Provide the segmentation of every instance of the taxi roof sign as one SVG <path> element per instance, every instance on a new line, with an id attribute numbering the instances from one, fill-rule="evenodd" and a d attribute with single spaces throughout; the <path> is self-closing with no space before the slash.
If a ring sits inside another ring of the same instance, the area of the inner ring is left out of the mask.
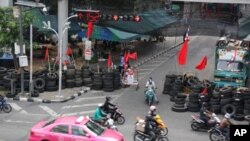
<path id="1" fill-rule="evenodd" d="M 79 116 L 81 117 L 77 118 L 75 123 L 77 124 L 81 123 L 84 119 L 84 117 L 83 116 Z"/>

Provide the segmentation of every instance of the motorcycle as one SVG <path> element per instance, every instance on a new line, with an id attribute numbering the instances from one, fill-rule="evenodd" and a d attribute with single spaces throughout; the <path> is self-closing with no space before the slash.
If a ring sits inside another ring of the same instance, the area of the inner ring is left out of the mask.
<path id="1" fill-rule="evenodd" d="M 119 106 L 115 106 L 115 108 L 111 109 L 110 110 L 108 113 L 109 114 L 111 114 L 111 118 L 118 124 L 121 125 L 125 123 L 125 117 L 124 117 L 122 112 L 121 111 L 118 107 Z"/>
<path id="2" fill-rule="evenodd" d="M 212 128 L 208 131 L 209 133 L 209 137 L 211 141 L 230 141 L 230 139 L 227 139 L 225 135 L 219 128 L 219 126 L 216 126 Z"/>
<path id="3" fill-rule="evenodd" d="M 108 117 L 105 122 L 104 125 L 106 127 L 113 130 L 118 131 L 118 129 L 114 124 L 114 120 L 112 118 Z"/>
<path id="4" fill-rule="evenodd" d="M 159 114 L 158 113 L 155 117 L 155 119 L 157 126 L 157 133 L 158 131 L 160 135 L 165 136 L 168 134 L 168 129 L 167 127 L 162 120 Z M 144 132 L 145 123 L 144 119 L 140 118 L 141 117 L 136 117 L 137 120 L 135 124 L 136 124 L 136 130 Z"/>
<path id="5" fill-rule="evenodd" d="M 12 109 L 11 105 L 7 103 L 3 96 L 0 96 L 0 109 L 6 113 L 10 113 L 12 110 Z"/>
<path id="6" fill-rule="evenodd" d="M 155 96 L 154 98 L 155 94 L 154 96 L 154 91 L 152 87 L 148 87 L 146 91 L 144 92 L 145 94 L 145 101 L 150 107 L 155 101 Z"/>
<path id="7" fill-rule="evenodd" d="M 148 135 L 143 132 L 136 130 L 134 134 L 134 141 L 151 141 L 149 139 L 149 135 Z M 157 137 L 155 141 L 169 141 L 169 140 L 166 136 L 158 135 L 157 136 Z"/>
<path id="8" fill-rule="evenodd" d="M 211 114 L 211 120 L 208 121 L 208 123 L 206 123 L 202 120 L 201 120 L 199 116 L 191 115 L 192 119 L 191 122 L 191 126 L 192 130 L 197 131 L 207 131 L 216 125 L 218 125 L 220 123 L 220 119 L 218 118 L 216 114 L 212 113 L 214 114 Z"/>

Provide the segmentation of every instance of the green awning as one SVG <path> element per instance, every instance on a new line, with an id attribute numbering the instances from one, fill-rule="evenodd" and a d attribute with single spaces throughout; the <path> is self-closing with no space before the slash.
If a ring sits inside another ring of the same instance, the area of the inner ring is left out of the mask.
<path id="1" fill-rule="evenodd" d="M 143 34 L 149 34 L 154 31 L 160 29 L 176 22 L 177 20 L 178 19 L 173 16 L 169 15 L 166 11 L 162 10 L 157 10 L 153 11 L 150 11 L 139 14 L 142 18 L 141 22 L 125 21 L 121 20 L 121 19 L 118 21 L 104 21 L 99 24 L 106 27 L 110 27 L 124 31 L 132 33 Z"/>

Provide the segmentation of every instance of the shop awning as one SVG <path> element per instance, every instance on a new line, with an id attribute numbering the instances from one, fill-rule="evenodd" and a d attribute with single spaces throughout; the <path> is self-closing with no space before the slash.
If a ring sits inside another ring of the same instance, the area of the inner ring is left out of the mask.
<path id="1" fill-rule="evenodd" d="M 91 37 L 89 38 L 93 39 L 104 40 L 113 41 L 124 42 L 133 40 L 137 38 L 141 37 L 141 35 L 127 32 L 121 31 L 113 28 L 97 26 L 98 25 L 94 25 L 94 30 Z M 86 38 L 86 29 L 84 29 L 77 33 L 81 38 Z"/>
<path id="2" fill-rule="evenodd" d="M 121 20 L 117 21 L 103 21 L 99 24 L 106 27 L 110 27 L 124 31 L 132 33 L 143 34 L 149 34 L 156 30 L 166 27 L 176 22 L 177 20 L 178 19 L 173 16 L 169 15 L 165 10 L 157 10 L 153 11 L 150 11 L 139 14 L 142 18 L 141 22 L 125 21 Z"/>

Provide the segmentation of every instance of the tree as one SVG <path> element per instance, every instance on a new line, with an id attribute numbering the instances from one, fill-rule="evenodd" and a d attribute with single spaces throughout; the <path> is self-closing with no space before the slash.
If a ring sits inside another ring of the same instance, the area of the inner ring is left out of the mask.
<path id="1" fill-rule="evenodd" d="M 18 18 L 14 18 L 13 12 L 13 8 L 0 8 L 0 44 L 0 48 L 5 47 L 13 47 L 14 42 L 17 42 L 19 39 L 19 23 Z M 22 14 L 22 24 L 24 29 L 29 27 L 30 23 L 32 23 L 34 16 L 31 15 L 27 9 L 24 9 L 23 13 Z"/>

